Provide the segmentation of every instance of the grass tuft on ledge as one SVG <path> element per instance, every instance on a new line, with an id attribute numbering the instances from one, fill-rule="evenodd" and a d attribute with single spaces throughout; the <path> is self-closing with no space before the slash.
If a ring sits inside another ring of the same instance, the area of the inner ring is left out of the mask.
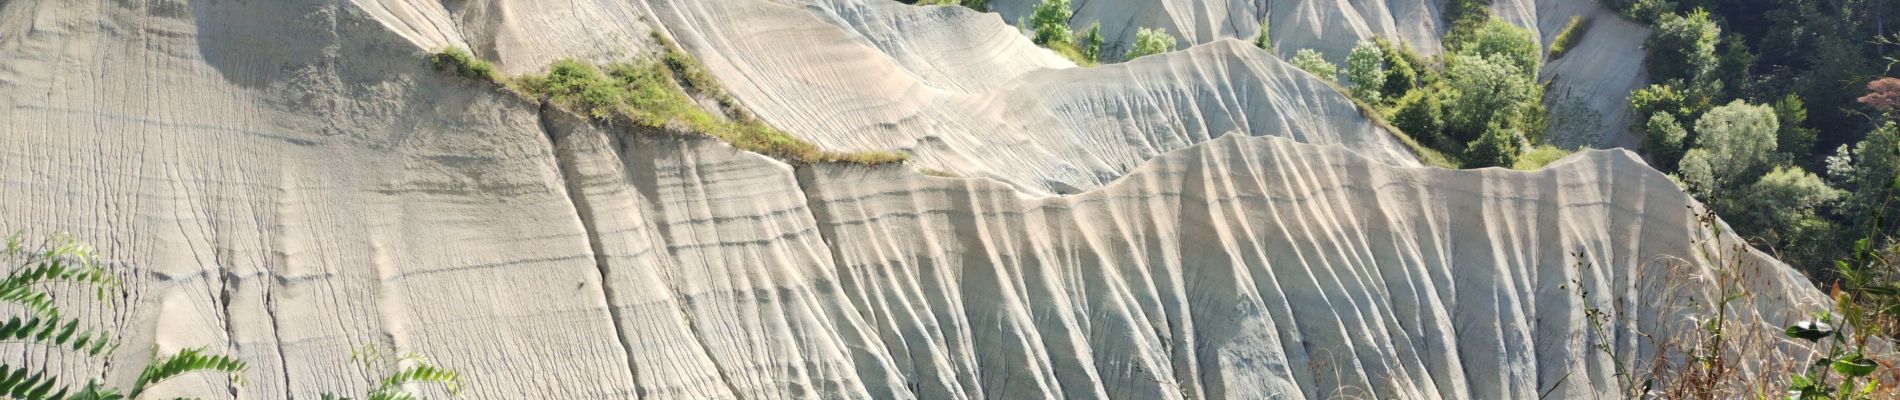
<path id="1" fill-rule="evenodd" d="M 505 79 L 488 63 L 470 56 L 465 50 L 450 48 L 429 57 L 439 70 L 499 84 L 511 91 L 607 123 L 629 122 L 635 125 L 654 128 L 676 128 L 717 138 L 743 150 L 801 163 L 846 163 L 862 165 L 880 165 L 902 163 L 909 160 L 908 154 L 892 151 L 844 152 L 828 151 L 770 126 L 745 112 L 705 69 L 670 43 L 665 42 L 667 53 L 659 57 L 599 66 L 573 59 L 556 60 L 545 75 L 531 74 Z M 709 111 L 696 102 L 688 89 L 717 101 L 724 112 Z"/>
<path id="2" fill-rule="evenodd" d="M 490 63 L 474 56 L 466 49 L 452 47 L 431 55 L 427 58 L 437 70 L 450 73 L 457 76 L 500 84 L 504 79 L 497 69 Z"/>

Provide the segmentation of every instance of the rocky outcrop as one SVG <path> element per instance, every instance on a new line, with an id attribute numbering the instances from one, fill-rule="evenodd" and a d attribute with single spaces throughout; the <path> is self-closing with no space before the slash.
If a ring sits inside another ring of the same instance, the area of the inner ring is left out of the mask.
<path id="1" fill-rule="evenodd" d="M 966 178 L 930 178 L 904 168 L 788 164 L 696 136 L 600 125 L 432 70 L 420 58 L 436 41 L 489 43 L 511 71 L 568 50 L 505 41 L 536 18 L 478 33 L 404 21 L 468 21 L 474 9 L 515 10 L 507 0 L 483 3 L 276 1 L 105 2 L 15 0 L 0 4 L 0 227 L 73 232 L 124 267 L 128 294 L 116 307 L 87 307 L 88 319 L 126 334 L 112 366 L 140 365 L 151 352 L 202 346 L 240 356 L 253 365 L 241 386 L 212 375 L 167 382 L 153 395 L 295 399 L 362 388 L 348 352 L 372 343 L 417 350 L 469 376 L 469 398 L 1317 398 L 1353 392 L 1376 398 L 1457 398 L 1590 397 L 1614 386 L 1608 360 L 1581 331 L 1582 303 L 1558 286 L 1575 279 L 1634 317 L 1613 327 L 1619 357 L 1653 355 L 1640 338 L 1693 328 L 1678 321 L 1709 298 L 1691 278 L 1711 275 L 1709 256 L 1740 260 L 1753 300 L 1730 311 L 1765 324 L 1805 315 L 1825 301 L 1803 278 L 1772 259 L 1709 242 L 1689 197 L 1626 151 L 1587 152 L 1537 172 L 1420 169 L 1337 94 L 1257 51 L 1225 41 L 1123 66 L 1069 69 L 1015 37 L 971 40 L 962 54 L 919 51 L 930 31 L 1008 33 L 992 15 L 873 2 L 651 1 L 652 19 L 701 58 L 766 120 L 830 149 L 902 148 Z M 0 356 L 66 363 L 74 377 L 102 367 L 35 349 Z M 106 379 L 129 382 L 132 372 L 116 367 Z"/>

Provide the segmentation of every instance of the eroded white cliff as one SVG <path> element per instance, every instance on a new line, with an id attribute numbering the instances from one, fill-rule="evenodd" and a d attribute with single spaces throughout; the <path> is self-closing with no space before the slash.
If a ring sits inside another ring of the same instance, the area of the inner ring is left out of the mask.
<path id="1" fill-rule="evenodd" d="M 1703 230 L 1687 195 L 1625 151 L 1587 152 L 1538 172 L 1421 169 L 1333 91 L 1242 44 L 1218 42 L 1128 65 L 1080 70 L 1040 53 L 989 15 L 850 0 L 805 3 L 636 1 L 656 14 L 593 30 L 612 43 L 659 25 L 680 39 L 766 120 L 831 149 L 911 149 L 925 167 L 946 167 L 969 178 L 932 178 L 902 167 L 794 166 L 694 136 L 602 126 L 428 69 L 420 56 L 442 43 L 472 43 L 517 72 L 559 56 L 606 57 L 601 43 L 505 39 L 566 17 L 523 11 L 521 3 L 257 1 L 71 3 L 52 0 L 0 2 L 0 227 L 73 232 L 127 269 L 128 294 L 116 307 L 85 307 L 94 322 L 126 333 L 113 365 L 139 365 L 151 352 L 206 345 L 252 363 L 242 386 L 211 375 L 169 382 L 155 395 L 297 399 L 361 388 L 349 350 L 374 343 L 417 350 L 469 376 L 469 398 L 1320 398 L 1348 392 L 1379 398 L 1523 398 L 1556 387 L 1556 397 L 1588 398 L 1613 386 L 1608 361 L 1580 331 L 1581 304 L 1557 286 L 1577 278 L 1637 317 L 1615 327 L 1621 356 L 1645 357 L 1637 333 L 1668 335 L 1702 297 L 1689 279 L 1709 271 L 1670 265 L 1698 258 Z M 1765 256 L 1716 252 L 1743 259 L 1754 300 L 1732 311 L 1773 324 L 1804 315 L 1823 300 L 1803 278 Z M 34 349 L 0 356 L 63 362 L 75 377 L 98 372 L 99 365 Z M 478 9 L 517 23 L 463 29 Z M 971 35 L 959 54 L 930 32 L 941 29 Z M 566 8 L 584 16 L 623 8 L 583 2 Z M 117 368 L 107 379 L 129 382 L 132 372 Z M 1579 275 L 1573 253 L 1594 266 Z"/>

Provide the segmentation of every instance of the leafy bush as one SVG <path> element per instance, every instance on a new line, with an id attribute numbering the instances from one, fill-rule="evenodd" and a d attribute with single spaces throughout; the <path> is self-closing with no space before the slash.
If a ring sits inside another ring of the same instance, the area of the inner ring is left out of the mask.
<path id="1" fill-rule="evenodd" d="M 1522 148 L 1523 136 L 1519 131 L 1504 124 L 1492 124 L 1477 138 L 1468 144 L 1464 156 L 1465 166 L 1474 168 L 1493 167 L 1508 167 L 1516 165 Z"/>
<path id="2" fill-rule="evenodd" d="M 1459 46 L 1459 53 L 1473 56 L 1487 58 L 1497 56 L 1509 61 L 1521 74 L 1534 75 L 1538 69 L 1541 59 L 1541 48 L 1533 34 L 1527 30 L 1518 27 L 1498 18 L 1489 18 L 1473 35 L 1470 40 Z"/>
<path id="3" fill-rule="evenodd" d="M 437 70 L 451 73 L 457 76 L 496 83 L 502 82 L 503 78 L 497 69 L 490 63 L 476 57 L 466 50 L 458 47 L 450 47 L 431 55 L 427 58 Z"/>
<path id="4" fill-rule="evenodd" d="M 1537 101 L 1535 84 L 1528 75 L 1523 74 L 1506 57 L 1495 55 L 1481 58 L 1469 55 L 1455 55 L 1451 60 L 1446 79 L 1449 91 L 1445 104 L 1447 131 L 1452 138 L 1462 141 L 1474 140 L 1493 125 L 1515 127 L 1518 118 Z"/>
<path id="5" fill-rule="evenodd" d="M 1088 63 L 1077 63 L 1084 65 L 1093 65 L 1101 62 L 1101 53 L 1105 44 L 1105 39 L 1101 33 L 1101 24 L 1097 22 L 1092 24 L 1088 30 L 1079 38 L 1079 49 L 1080 56 Z"/>
<path id="6" fill-rule="evenodd" d="M 1685 154 L 1681 162 L 1681 179 L 1700 194 L 1708 195 L 1748 182 L 1747 179 L 1763 172 L 1769 167 L 1776 147 L 1776 133 L 1779 127 L 1772 109 L 1766 106 L 1752 105 L 1738 100 L 1728 105 L 1712 109 L 1696 122 L 1695 146 Z"/>
<path id="7" fill-rule="evenodd" d="M 1681 158 L 1688 135 L 1687 131 L 1671 113 L 1665 112 L 1659 112 L 1650 117 L 1645 126 L 1644 132 L 1646 137 L 1644 147 L 1648 152 L 1659 170 L 1666 171 L 1673 171 Z"/>
<path id="8" fill-rule="evenodd" d="M 1033 40 L 1036 44 L 1046 46 L 1053 43 L 1073 44 L 1073 35 L 1068 24 L 1073 15 L 1069 0 L 1045 0 L 1032 9 L 1029 25 L 1033 33 Z"/>
<path id="9" fill-rule="evenodd" d="M 1271 51 L 1274 49 L 1271 36 L 1271 25 L 1270 20 L 1262 19 L 1260 29 L 1253 41 L 1254 45 L 1259 48 Z"/>
<path id="10" fill-rule="evenodd" d="M 1176 43 L 1176 38 L 1161 29 L 1140 28 L 1137 32 L 1136 38 L 1132 46 L 1125 56 L 1124 60 L 1132 60 L 1144 56 L 1163 53 L 1174 50 Z"/>
<path id="11" fill-rule="evenodd" d="M 1657 84 L 1632 92 L 1628 100 L 1640 121 L 1647 121 L 1649 117 L 1659 113 L 1668 113 L 1682 119 L 1693 119 L 1699 116 L 1700 110 L 1691 104 L 1687 96 L 1671 85 Z"/>
<path id="12" fill-rule="evenodd" d="M 1428 73 L 1429 60 L 1419 55 L 1403 43 L 1396 43 L 1381 37 L 1373 39 L 1373 43 L 1378 46 L 1385 59 L 1387 74 L 1386 84 L 1381 88 L 1381 97 L 1390 100 L 1396 100 L 1404 96 L 1409 92 L 1424 86 L 1423 75 Z"/>
<path id="13" fill-rule="evenodd" d="M 1720 29 L 1706 11 L 1699 10 L 1684 16 L 1670 14 L 1664 15 L 1655 27 L 1655 31 L 1645 43 L 1645 47 L 1648 51 L 1648 70 L 1654 80 L 1661 82 L 1683 82 L 1695 85 L 1705 85 L 1706 80 L 1718 65 L 1716 46 L 1720 38 Z"/>
<path id="14" fill-rule="evenodd" d="M 1491 0 L 1450 0 L 1444 9 L 1451 29 L 1446 33 L 1445 42 L 1452 44 L 1462 43 L 1481 27 L 1490 17 L 1488 7 Z"/>
<path id="15" fill-rule="evenodd" d="M 1573 16 L 1555 39 L 1550 48 L 1549 52 L 1551 60 L 1560 59 L 1571 49 L 1582 40 L 1584 36 L 1593 25 L 1595 17 Z"/>
<path id="16" fill-rule="evenodd" d="M 1441 101 L 1436 94 L 1426 90 L 1413 90 L 1397 101 L 1396 109 L 1393 113 L 1392 122 L 1395 126 L 1414 137 L 1426 141 L 1436 148 L 1453 148 L 1444 136 L 1443 106 Z"/>
<path id="17" fill-rule="evenodd" d="M 1727 197 L 1722 200 L 1737 202 L 1736 206 L 1724 207 L 1731 213 L 1725 214 L 1739 232 L 1767 232 L 1804 226 L 1804 221 L 1817 218 L 1817 209 L 1830 204 L 1845 196 L 1845 192 L 1829 186 L 1819 177 L 1799 167 L 1779 166 L 1746 188 L 1745 195 Z"/>
<path id="18" fill-rule="evenodd" d="M 1381 92 L 1386 84 L 1387 76 L 1387 71 L 1385 63 L 1386 57 L 1377 45 L 1370 41 L 1360 41 L 1348 55 L 1346 73 L 1351 85 L 1351 92 L 1353 96 L 1368 102 L 1377 103 L 1381 101 Z"/>
<path id="19" fill-rule="evenodd" d="M 1338 73 L 1335 65 L 1325 60 L 1320 53 L 1312 49 L 1300 49 L 1290 63 L 1295 67 L 1308 72 L 1327 82 L 1336 82 Z"/>

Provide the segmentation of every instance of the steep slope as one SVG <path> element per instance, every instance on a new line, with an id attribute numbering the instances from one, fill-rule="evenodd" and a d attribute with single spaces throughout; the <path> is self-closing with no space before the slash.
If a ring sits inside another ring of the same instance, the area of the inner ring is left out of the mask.
<path id="1" fill-rule="evenodd" d="M 1372 139 L 1386 137 L 1337 106 L 1344 101 L 1275 61 L 1218 43 L 1116 70 L 995 66 L 1020 72 L 999 83 L 952 71 L 916 79 L 951 94 L 1011 87 L 997 98 L 1078 99 L 1054 125 L 1169 119 L 1077 140 L 1096 128 L 1039 131 L 1035 138 L 1107 152 L 1118 164 L 1081 174 L 1019 166 L 985 152 L 1067 155 L 1014 142 L 956 148 L 974 161 L 931 161 L 1012 178 L 1096 184 L 1084 194 L 1048 197 L 1034 181 L 925 177 L 901 168 L 794 166 L 698 137 L 603 126 L 430 70 L 420 57 L 438 41 L 480 35 L 402 28 L 389 16 L 459 13 L 313 0 L 89 3 L 15 0 L 0 4 L 0 228 L 74 232 L 128 270 L 128 298 L 87 318 L 127 334 L 113 366 L 139 365 L 151 351 L 204 346 L 242 356 L 254 365 L 243 386 L 205 375 L 168 383 L 154 395 L 223 398 L 308 398 L 361 385 L 348 351 L 371 343 L 418 350 L 470 376 L 469 398 L 1316 398 L 1357 389 L 1377 398 L 1521 398 L 1558 386 L 1555 396 L 1585 399 L 1612 386 L 1608 361 L 1577 331 L 1582 305 L 1556 286 L 1576 278 L 1637 318 L 1616 327 L 1622 357 L 1649 355 L 1638 334 L 1668 336 L 1692 327 L 1677 321 L 1710 298 L 1685 278 L 1710 272 L 1669 262 L 1699 259 L 1703 230 L 1688 196 L 1626 152 L 1589 152 L 1535 173 L 1412 168 Z M 887 75 L 806 63 L 770 64 L 792 50 L 742 61 L 735 50 L 763 46 L 705 32 L 752 29 L 811 40 L 812 59 L 865 47 L 836 24 L 798 22 L 831 8 L 790 8 L 794 17 L 721 19 L 754 6 L 691 9 L 682 3 L 655 4 L 666 24 L 705 57 L 753 105 L 774 122 L 831 145 L 894 139 L 824 126 L 842 115 L 867 115 L 856 124 L 890 123 L 890 113 L 799 115 L 793 102 L 825 100 L 826 91 L 767 81 L 768 72 L 820 67 L 840 92 Z M 1714 254 L 1741 258 L 1753 300 L 1732 310 L 1749 322 L 1779 323 L 1819 307 L 1821 296 L 1784 265 L 1717 245 Z M 59 353 L 7 351 L 5 359 L 74 361 Z M 1117 95 L 1165 104 L 1106 111 Z M 1133 78 L 1152 88 L 1091 88 Z M 1572 252 L 1596 266 L 1580 276 Z M 908 63 L 943 65 L 920 51 Z M 1028 106 L 998 104 L 998 115 Z"/>

